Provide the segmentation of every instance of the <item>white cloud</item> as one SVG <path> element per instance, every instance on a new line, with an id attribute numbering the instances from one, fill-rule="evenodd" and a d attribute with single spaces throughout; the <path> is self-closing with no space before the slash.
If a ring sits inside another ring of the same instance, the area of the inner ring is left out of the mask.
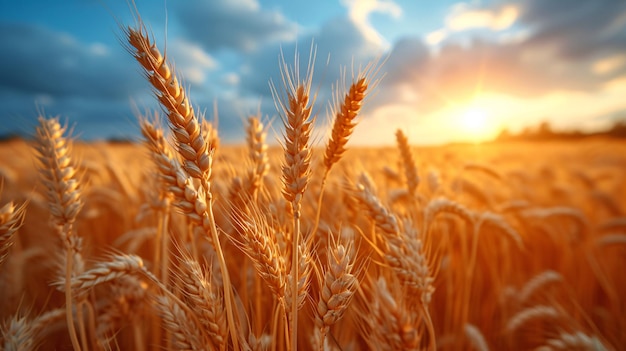
<path id="1" fill-rule="evenodd" d="M 520 11 L 516 5 L 509 4 L 495 8 L 476 8 L 467 3 L 459 3 L 454 5 L 445 19 L 445 27 L 433 31 L 424 36 L 425 42 L 431 46 L 437 46 L 456 32 L 461 32 L 472 29 L 488 29 L 496 32 L 500 32 L 511 27 L 516 22 L 519 17 Z M 510 41 L 516 39 L 517 32 L 505 32 L 500 34 L 503 41 Z"/>
<path id="2" fill-rule="evenodd" d="M 460 31 L 477 28 L 487 28 L 496 31 L 507 29 L 515 23 L 519 15 L 519 11 L 517 7 L 513 5 L 509 5 L 494 9 L 475 9 L 466 4 L 461 3 L 454 6 L 451 14 L 446 17 L 446 27 L 453 31 Z"/>
<path id="3" fill-rule="evenodd" d="M 382 13 L 390 15 L 394 18 L 399 18 L 402 14 L 402 9 L 396 3 L 391 0 L 343 0 L 342 2 L 348 9 L 350 18 L 364 34 L 365 37 L 370 41 L 379 45 L 385 45 L 384 37 L 373 27 L 369 20 L 369 16 L 373 13 Z"/>
<path id="4" fill-rule="evenodd" d="M 442 28 L 442 29 L 437 30 L 429 33 L 425 36 L 425 42 L 428 44 L 433 46 L 441 43 L 446 38 L 448 34 L 447 30 Z"/>
<path id="5" fill-rule="evenodd" d="M 172 61 L 176 63 L 176 69 L 181 72 L 185 80 L 185 81 L 196 84 L 201 84 L 205 82 L 207 73 L 218 66 L 214 58 L 203 50 L 203 48 L 198 45 L 182 39 L 177 39 L 172 42 L 171 46 L 172 54 L 175 57 Z"/>

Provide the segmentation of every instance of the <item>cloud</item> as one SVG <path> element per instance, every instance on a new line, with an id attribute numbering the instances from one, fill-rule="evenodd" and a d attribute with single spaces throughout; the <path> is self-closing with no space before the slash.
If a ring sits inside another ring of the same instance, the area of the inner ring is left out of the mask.
<path id="1" fill-rule="evenodd" d="M 218 68 L 218 63 L 212 56 L 205 52 L 203 48 L 196 44 L 180 38 L 173 41 L 171 46 L 168 48 L 176 58 L 176 65 L 177 73 L 183 77 L 185 82 L 188 82 L 197 85 L 205 83 L 208 72 Z"/>
<path id="2" fill-rule="evenodd" d="M 314 110 L 318 115 L 318 125 L 325 123 L 326 109 L 333 96 L 332 88 L 342 77 L 341 69 L 347 69 L 347 78 L 350 79 L 351 68 L 354 67 L 355 71 L 383 54 L 383 48 L 375 43 L 370 41 L 357 25 L 347 17 L 336 17 L 326 22 L 319 30 L 300 37 L 296 41 L 279 45 L 269 45 L 246 57 L 245 68 L 240 75 L 241 95 L 255 97 L 260 104 L 262 114 L 270 116 L 278 116 L 269 86 L 270 80 L 274 83 L 279 92 L 283 91 L 279 65 L 279 56 L 283 53 L 287 65 L 293 66 L 296 52 L 299 56 L 300 65 L 299 69 L 302 75 L 306 72 L 311 46 L 315 46 L 317 54 L 314 69 L 312 92 L 317 98 Z"/>
<path id="3" fill-rule="evenodd" d="M 127 124 L 127 119 L 132 117 L 130 106 L 130 96 L 135 97 L 139 101 L 150 95 L 150 89 L 130 56 L 120 46 L 113 50 L 101 43 L 81 43 L 72 36 L 42 27 L 25 24 L 0 23 L 0 47 L 5 48 L 5 54 L 0 55 L 0 98 L 3 102 L 0 106 L 0 115 L 3 119 L 0 134 L 18 131 L 31 134 L 39 111 L 52 115 L 60 115 L 80 124 L 81 135 L 85 137 L 107 137 L 113 135 L 126 135 L 128 129 L 118 126 Z"/>
<path id="4" fill-rule="evenodd" d="M 363 112 L 365 130 L 377 130 L 382 124 L 391 131 L 383 136 L 389 138 L 395 128 L 435 128 L 434 116 L 451 103 L 465 103 L 475 98 L 476 93 L 518 100 L 508 112 L 551 96 L 550 108 L 567 103 L 567 98 L 592 104 L 593 99 L 582 99 L 585 94 L 599 94 L 626 77 L 626 3 L 619 0 L 588 1 L 572 6 L 569 0 L 503 1 L 452 7 L 441 28 L 423 37 L 407 36 L 389 44 L 385 42 L 370 21 L 373 13 L 402 17 L 402 9 L 392 0 L 341 0 L 346 7 L 344 15 L 329 19 L 317 28 L 303 29 L 277 11 L 262 8 L 257 0 L 215 1 L 190 0 L 173 4 L 172 36 L 168 44 L 168 52 L 184 82 L 190 85 L 190 97 L 198 112 L 205 110 L 211 117 L 213 103 L 217 100 L 221 130 L 225 139 L 232 140 L 243 135 L 242 118 L 260 108 L 263 115 L 276 116 L 276 111 L 268 84 L 270 78 L 282 89 L 278 60 L 281 49 L 288 64 L 292 64 L 295 51 L 300 52 L 301 70 L 305 70 L 311 42 L 317 46 L 313 92 L 317 97 L 318 124 L 323 124 L 326 105 L 332 95 L 331 87 L 341 78 L 340 67 L 347 67 L 363 65 L 387 52 L 388 56 L 383 69 L 385 76 L 375 93 L 368 97 Z M 141 108 L 158 108 L 138 65 L 121 47 L 81 41 L 69 35 L 33 25 L 1 23 L 0 28 L 0 46 L 12 54 L 0 56 L 0 116 L 9 116 L 0 126 L 0 133 L 34 123 L 38 106 L 49 114 L 59 114 L 71 120 L 84 137 L 122 135 L 136 132 L 130 99 L 136 99 Z M 625 110 L 613 99 L 611 110 Z M 361 134 L 362 140 L 373 141 L 372 137 Z M 414 126 L 417 115 L 423 124 Z"/>
<path id="5" fill-rule="evenodd" d="M 293 40 L 296 36 L 298 28 L 296 24 L 287 20 L 280 12 L 262 9 L 256 0 L 220 0 L 214 1 L 191 0 L 176 3 L 175 11 L 184 32 L 190 39 L 200 44 L 208 51 L 223 49 L 230 49 L 238 51 L 250 52 L 269 43 L 287 40 Z"/>
<path id="6" fill-rule="evenodd" d="M 608 115 L 626 109 L 626 105 L 617 97 L 624 93 L 623 83 L 618 90 L 610 87 L 626 80 L 626 2 L 605 0 L 573 6 L 566 0 L 558 1 L 511 1 L 480 7 L 454 7 L 449 18 L 449 28 L 431 33 L 423 39 L 413 36 L 403 38 L 394 43 L 385 67 L 386 74 L 376 95 L 369 103 L 365 125 L 376 130 L 399 128 L 417 131 L 420 142 L 429 142 L 434 135 L 446 135 L 443 129 L 445 111 L 465 106 L 482 97 L 496 108 L 495 101 L 509 101 L 508 107 L 498 108 L 499 118 L 515 117 L 518 125 L 533 123 L 542 118 L 551 117 L 561 126 L 585 123 L 596 115 Z M 506 14 L 508 7 L 517 10 L 515 22 Z M 370 140 L 365 134 L 355 134 L 355 139 L 365 141 Z M 493 30 L 507 32 L 506 36 L 490 35 Z M 576 108 L 570 108 L 580 103 L 587 105 Z M 448 35 L 453 29 L 459 31 L 453 35 Z M 554 115 L 556 111 L 564 111 L 558 116 Z M 480 26 L 484 31 L 476 31 Z"/>
<path id="7" fill-rule="evenodd" d="M 224 86 L 219 98 L 220 130 L 226 135 L 242 135 L 242 118 L 259 110 L 263 116 L 276 117 L 277 113 L 269 83 L 273 81 L 280 93 L 283 89 L 279 65 L 279 59 L 281 52 L 289 66 L 293 65 L 296 53 L 299 55 L 299 70 L 303 75 L 306 70 L 312 46 L 316 49 L 316 58 L 313 66 L 315 70 L 312 88 L 312 93 L 317 97 L 314 113 L 319 114 L 318 124 L 324 124 L 327 105 L 332 99 L 333 87 L 342 77 L 341 69 L 348 69 L 348 80 L 352 66 L 356 70 L 384 54 L 385 46 L 378 38 L 371 35 L 371 26 L 368 21 L 371 13 L 385 13 L 395 16 L 401 15 L 401 9 L 392 1 L 367 1 L 350 2 L 347 14 L 326 20 L 319 28 L 298 33 L 294 30 L 290 31 L 291 35 L 279 40 L 259 38 L 257 43 L 263 43 L 247 49 L 241 46 L 233 45 L 229 48 L 245 51 L 245 55 L 238 56 L 242 61 L 238 68 L 219 76 L 219 80 Z M 250 2 L 251 9 L 259 13 L 269 13 L 259 7 L 252 7 Z M 229 33 L 238 20 L 228 23 Z M 206 48 L 208 43 L 194 39 Z M 205 102 L 198 100 L 198 104 L 205 106 Z M 202 7 L 194 11 L 202 12 Z M 280 129 L 278 122 L 274 127 Z M 263 33 L 255 32 L 255 36 Z M 227 38 L 232 34 L 226 33 Z"/>
<path id="8" fill-rule="evenodd" d="M 103 44 L 86 45 L 78 42 L 70 36 L 33 25 L 0 23 L 0 42 L 5 51 L 0 57 L 0 86 L 28 94 L 47 94 L 54 98 L 77 94 L 84 96 L 117 99 L 126 98 L 141 87 L 141 77 L 134 79 L 128 79 L 129 75 L 136 75 L 131 66 L 132 59 L 128 56 L 122 57 L 121 48 L 114 54 Z"/>
<path id="9" fill-rule="evenodd" d="M 592 69 L 594 73 L 600 75 L 611 74 L 611 73 L 624 68 L 626 65 L 626 53 L 622 54 L 617 54 L 606 57 L 598 60 L 593 63 Z"/>
<path id="10" fill-rule="evenodd" d="M 520 3 L 520 23 L 530 28 L 530 33 L 524 44 L 530 49 L 552 51 L 557 59 L 570 61 L 575 60 L 584 60 L 599 56 L 623 51 L 626 46 L 626 2 L 619 0 L 608 0 L 586 1 L 574 6 L 568 0 L 560 0 L 546 1 L 531 0 Z"/>
<path id="11" fill-rule="evenodd" d="M 388 14 L 394 18 L 399 18 L 402 14 L 402 9 L 394 2 L 390 0 L 342 0 L 342 2 L 348 9 L 348 17 L 360 30 L 368 40 L 377 44 L 378 45 L 385 45 L 385 41 L 378 31 L 373 27 L 369 21 L 370 15 L 374 13 L 381 13 Z"/>
<path id="12" fill-rule="evenodd" d="M 465 3 L 461 3 L 454 6 L 451 14 L 445 20 L 447 28 L 453 31 L 461 31 L 476 28 L 488 28 L 492 30 L 503 30 L 508 28 L 514 24 L 519 15 L 519 11 L 516 5 L 510 4 L 496 8 L 482 9 L 477 9 Z"/>
<path id="13" fill-rule="evenodd" d="M 246 56 L 241 76 L 242 89 L 248 93 L 263 97 L 271 97 L 268 83 L 271 78 L 276 83 L 282 82 L 279 67 L 279 58 L 282 52 L 287 64 L 293 64 L 296 52 L 300 57 L 300 71 L 305 73 L 312 44 L 317 53 L 315 65 L 314 85 L 322 84 L 329 87 L 340 78 L 340 67 L 350 67 L 354 63 L 357 68 L 383 53 L 383 48 L 369 40 L 355 23 L 344 17 L 337 17 L 326 22 L 319 30 L 300 37 L 295 41 L 265 46 L 256 52 Z"/>
<path id="14" fill-rule="evenodd" d="M 488 6 L 471 3 L 459 3 L 452 6 L 450 12 L 445 18 L 444 23 L 444 27 L 426 34 L 424 38 L 427 43 L 432 46 L 437 46 L 449 37 L 454 37 L 455 33 L 481 29 L 496 32 L 504 31 L 514 25 L 519 16 L 519 5 L 507 2 L 496 5 Z"/>
<path id="15" fill-rule="evenodd" d="M 442 42 L 448 35 L 448 33 L 446 29 L 443 28 L 429 33 L 425 36 L 425 42 L 432 46 L 434 46 Z"/>
<path id="16" fill-rule="evenodd" d="M 502 92 L 518 96 L 538 96 L 557 90 L 586 91 L 592 92 L 611 79 L 626 74 L 626 20 L 622 20 L 626 14 L 626 7 L 623 2 L 604 0 L 598 5 L 594 2 L 581 6 L 566 6 L 567 1 L 561 1 L 559 11 L 549 5 L 555 2 L 534 1 L 501 3 L 498 7 L 475 9 L 462 8 L 463 13 L 506 13 L 508 8 L 519 8 L 519 21 L 527 35 L 514 40 L 505 41 L 476 35 L 458 42 L 450 38 L 442 42 L 436 52 L 423 47 L 417 38 L 406 38 L 395 43 L 389 58 L 388 71 L 384 84 L 392 89 L 410 86 L 427 110 L 445 104 L 445 100 L 462 100 L 471 98 L 476 91 Z M 457 28 L 467 28 L 478 25 L 469 21 Z M 488 25 L 489 20 L 499 17 L 484 16 L 482 25 Z M 457 7 L 452 11 L 456 16 L 462 11 Z M 397 101 L 406 95 L 394 93 Z M 613 7 L 607 11 L 603 6 Z M 620 28 L 614 23 L 622 23 Z M 554 15 L 545 15 L 557 11 Z"/>

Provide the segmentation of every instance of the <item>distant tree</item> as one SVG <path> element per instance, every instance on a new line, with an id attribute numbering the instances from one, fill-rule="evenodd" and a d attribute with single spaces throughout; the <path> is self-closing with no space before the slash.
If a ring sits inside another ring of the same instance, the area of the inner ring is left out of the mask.
<path id="1" fill-rule="evenodd" d="M 607 133 L 611 136 L 615 137 L 626 138 L 626 120 L 618 120 Z"/>
<path id="2" fill-rule="evenodd" d="M 500 132 L 498 136 L 497 135 L 497 140 L 508 140 L 512 139 L 513 135 L 512 134 L 508 129 L 509 128 L 503 128 Z"/>
<path id="3" fill-rule="evenodd" d="M 554 138 L 556 136 L 554 132 L 552 131 L 552 127 L 548 121 L 542 121 L 539 125 L 536 131 L 535 136 L 536 138 L 541 140 L 550 139 Z"/>

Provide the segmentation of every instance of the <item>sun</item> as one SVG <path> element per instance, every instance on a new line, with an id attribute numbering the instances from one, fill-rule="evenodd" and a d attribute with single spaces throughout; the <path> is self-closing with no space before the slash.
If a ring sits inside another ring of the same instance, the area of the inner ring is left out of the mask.
<path id="1" fill-rule="evenodd" d="M 478 107 L 470 107 L 463 112 L 460 119 L 460 123 L 462 127 L 467 133 L 475 135 L 484 133 L 488 127 L 488 122 L 487 124 L 488 117 L 486 111 Z"/>

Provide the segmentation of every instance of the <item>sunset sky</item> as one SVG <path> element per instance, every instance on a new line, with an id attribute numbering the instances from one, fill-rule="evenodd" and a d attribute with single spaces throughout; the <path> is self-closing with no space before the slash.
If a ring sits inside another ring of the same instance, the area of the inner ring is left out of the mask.
<path id="1" fill-rule="evenodd" d="M 440 1 L 412 0 L 323 0 L 319 1 L 255 0 L 201 0 L 171 1 L 136 0 L 137 8 L 152 31 L 161 50 L 167 45 L 167 54 L 188 87 L 193 105 L 211 119 L 216 102 L 223 142 L 243 142 L 243 117 L 261 110 L 277 131 L 281 129 L 268 81 L 280 82 L 278 63 L 281 48 L 289 64 L 298 50 L 305 64 L 313 41 L 317 48 L 313 89 L 317 92 L 318 140 L 324 140 L 332 89 L 341 76 L 341 66 L 349 71 L 378 58 L 383 61 L 376 89 L 367 98 L 361 120 L 350 143 L 356 145 L 393 144 L 395 129 L 402 128 L 414 144 L 438 144 L 453 141 L 480 141 L 494 137 L 504 127 L 516 131 L 544 120 L 556 128 L 601 129 L 626 118 L 626 2 L 622 0 Z M 117 23 L 133 24 L 132 12 L 125 0 L 0 1 L 0 135 L 10 133 L 33 134 L 38 111 L 64 118 L 80 138 L 90 139 L 138 137 L 135 109 L 159 109 L 137 63 L 120 43 L 124 41 Z"/>

